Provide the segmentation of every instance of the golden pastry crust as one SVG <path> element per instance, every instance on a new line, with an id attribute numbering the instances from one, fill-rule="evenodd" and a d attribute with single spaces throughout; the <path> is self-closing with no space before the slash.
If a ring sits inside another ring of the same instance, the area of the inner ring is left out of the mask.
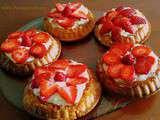
<path id="1" fill-rule="evenodd" d="M 55 23 L 50 23 L 48 20 L 48 18 L 44 18 L 44 29 L 51 34 L 59 39 L 63 41 L 69 42 L 72 41 L 76 41 L 81 39 L 85 37 L 90 33 L 91 33 L 94 28 L 95 24 L 95 20 L 93 15 L 90 11 L 87 16 L 88 16 L 89 20 L 90 21 L 82 25 L 80 25 L 77 27 L 72 29 L 72 28 L 65 29 L 61 28 L 53 28 L 52 25 L 53 24 Z"/>
<path id="2" fill-rule="evenodd" d="M 24 64 L 15 63 L 2 52 L 0 55 L 0 64 L 1 68 L 2 68 L 8 72 L 12 74 L 17 74 L 15 75 L 22 76 L 31 75 L 33 72 L 36 66 L 40 66 L 48 64 L 56 60 L 57 60 L 60 55 L 61 51 L 61 43 L 57 40 L 54 39 L 52 42 L 52 46 L 51 44 L 47 52 L 47 54 L 41 59 L 36 58 L 38 59 L 36 59 L 32 62 L 22 63 Z M 52 54 L 51 53 L 52 49 L 54 49 L 54 44 L 58 44 L 59 49 L 57 55 L 55 56 Z"/>
<path id="3" fill-rule="evenodd" d="M 93 73 L 91 70 L 87 70 L 89 71 L 90 78 L 90 82 L 88 83 L 86 88 L 80 101 L 77 105 L 69 106 L 60 106 L 49 103 L 42 103 L 33 93 L 31 89 L 29 89 L 29 85 L 30 83 L 26 86 L 24 94 L 23 103 L 25 110 L 27 111 L 34 116 L 44 119 L 58 119 L 69 120 L 76 119 L 85 115 L 91 111 L 97 104 L 101 96 L 101 89 L 100 85 L 95 78 Z"/>
<path id="4" fill-rule="evenodd" d="M 106 89 L 115 93 L 129 97 L 136 98 L 141 98 L 149 96 L 157 92 L 160 88 L 160 77 L 159 79 L 158 75 L 160 72 L 160 59 L 159 62 L 159 66 L 154 75 L 143 81 L 137 80 L 133 81 L 133 84 L 131 86 L 125 87 L 119 87 L 121 86 L 116 83 L 116 81 L 115 83 L 113 79 L 106 75 L 104 70 L 102 66 L 103 64 L 102 60 L 101 62 L 100 60 L 97 64 L 97 72 L 99 76 L 99 79 L 102 84 L 103 88 L 104 86 L 105 91 Z"/>

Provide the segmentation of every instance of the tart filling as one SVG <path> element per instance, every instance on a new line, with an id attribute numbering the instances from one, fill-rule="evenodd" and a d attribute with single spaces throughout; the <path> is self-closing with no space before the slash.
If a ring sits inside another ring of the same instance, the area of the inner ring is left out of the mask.
<path id="1" fill-rule="evenodd" d="M 47 52 L 50 48 L 51 45 L 55 46 L 54 47 L 53 51 L 52 49 L 52 54 L 57 55 L 59 47 L 55 40 L 47 33 L 35 30 L 29 30 L 25 31 L 18 31 L 10 34 L 6 40 L 1 44 L 1 49 L 4 53 L 5 55 L 9 57 L 9 59 L 13 61 L 15 63 L 27 63 L 32 62 L 36 59 L 38 58 L 40 59 L 44 57 L 47 53 Z"/>
<path id="2" fill-rule="evenodd" d="M 147 34 L 149 30 L 149 24 L 146 18 L 145 17 L 139 10 L 131 8 L 132 7 L 117 7 L 119 8 L 114 8 L 110 10 L 105 13 L 104 14 L 97 22 L 97 24 L 99 35 L 106 35 L 111 36 L 109 37 L 113 39 L 113 41 L 118 42 L 122 41 L 122 36 L 128 40 L 128 39 L 134 43 L 140 42 Z M 142 32 L 138 33 L 137 31 L 142 29 Z"/>
<path id="3" fill-rule="evenodd" d="M 70 2 L 66 4 L 62 4 L 58 3 L 56 4 L 54 9 L 51 10 L 48 14 L 48 20 L 51 24 L 52 22 L 52 27 L 57 28 L 61 28 L 65 29 L 69 28 L 73 29 L 79 26 L 80 25 L 82 25 L 88 23 L 89 21 L 88 15 L 90 12 L 85 6 L 80 3 L 76 2 Z"/>
<path id="4" fill-rule="evenodd" d="M 108 76 L 122 87 L 127 87 L 131 86 L 134 81 L 144 81 L 151 77 L 156 75 L 157 74 L 156 72 L 159 68 L 159 59 L 152 50 L 148 46 L 142 45 L 138 45 L 132 46 L 132 44 L 124 44 L 126 45 L 120 44 L 114 44 L 109 51 L 105 53 L 102 59 L 103 63 L 103 68 L 107 76 Z M 160 79 L 160 76 L 158 76 L 158 79 Z"/>
<path id="5" fill-rule="evenodd" d="M 50 65 L 46 67 L 40 67 L 35 69 L 35 73 L 32 80 L 30 87 L 32 89 L 35 96 L 39 97 L 40 100 L 50 103 L 60 105 L 69 105 L 78 104 L 83 95 L 85 89 L 87 84 L 89 81 L 89 73 L 88 73 L 86 65 L 70 60 L 64 60 L 66 59 L 62 60 L 58 60 L 51 65 Z"/>

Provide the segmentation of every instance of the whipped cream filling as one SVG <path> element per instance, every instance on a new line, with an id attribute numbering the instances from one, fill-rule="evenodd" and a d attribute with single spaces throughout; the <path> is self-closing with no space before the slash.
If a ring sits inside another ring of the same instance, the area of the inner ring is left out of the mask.
<path id="1" fill-rule="evenodd" d="M 71 28 L 73 29 L 81 25 L 83 25 L 89 22 L 89 21 L 88 17 L 87 19 L 80 18 L 79 20 L 76 20 L 74 24 Z M 78 14 L 79 11 L 82 11 L 85 15 L 89 15 L 88 14 L 90 11 L 83 5 L 82 5 L 75 11 L 74 12 Z M 63 27 L 59 25 L 60 24 L 54 22 L 53 24 L 52 20 L 53 22 L 54 18 L 49 18 L 48 16 L 48 20 L 51 24 L 52 23 L 52 27 L 55 28 L 63 28 Z M 54 8 L 50 11 L 53 12 L 57 10 Z"/>
<path id="2" fill-rule="evenodd" d="M 82 77 L 83 77 L 87 78 L 87 82 L 85 83 L 76 85 L 77 90 L 77 94 L 74 104 L 78 104 L 83 95 L 84 91 L 86 87 L 86 85 L 89 81 L 89 74 L 87 70 L 84 71 L 84 72 L 79 75 Z M 49 103 L 60 105 L 69 105 L 71 104 L 67 103 L 65 99 L 61 97 L 58 93 L 56 93 L 52 95 L 47 99 L 48 104 Z M 65 89 L 68 94 L 72 94 L 69 92 L 69 88 L 66 86 L 65 82 L 56 82 L 59 86 Z M 30 87 L 33 91 L 33 94 L 39 97 L 40 97 L 40 88 L 35 88 L 33 89 Z M 73 60 L 71 65 L 78 65 L 82 63 L 78 63 L 74 61 Z M 58 70 L 56 71 L 63 72 L 65 74 L 67 71 L 67 69 L 63 70 Z"/>

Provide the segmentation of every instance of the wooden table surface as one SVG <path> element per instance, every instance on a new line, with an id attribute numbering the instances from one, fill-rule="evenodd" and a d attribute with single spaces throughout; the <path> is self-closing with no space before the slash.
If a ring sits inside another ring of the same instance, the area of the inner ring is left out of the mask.
<path id="1" fill-rule="evenodd" d="M 25 1 L 15 0 L 0 0 L 0 40 L 3 41 L 7 34 L 14 31 L 20 27 L 24 25 L 30 21 L 41 16 L 44 16 L 57 0 L 29 0 Z M 159 38 L 160 30 L 160 9 L 159 11 L 160 5 L 160 1 L 158 0 L 150 1 L 152 0 L 82 0 L 83 3 L 89 7 L 93 11 L 97 10 L 102 12 L 113 7 L 121 5 L 126 5 L 133 6 L 140 9 L 150 21 L 152 26 L 152 30 L 150 38 L 150 45 L 156 52 L 160 57 L 160 36 Z M 136 101 L 132 103 L 126 107 L 121 109 L 117 111 L 103 116 L 97 119 L 102 120 L 156 120 L 160 120 L 160 93 L 159 93 L 146 99 Z M 0 92 L 0 119 L 3 120 L 9 120 L 13 119 L 18 120 L 27 120 L 30 118 L 27 113 L 21 111 L 17 109 L 9 103 L 6 100 Z"/>

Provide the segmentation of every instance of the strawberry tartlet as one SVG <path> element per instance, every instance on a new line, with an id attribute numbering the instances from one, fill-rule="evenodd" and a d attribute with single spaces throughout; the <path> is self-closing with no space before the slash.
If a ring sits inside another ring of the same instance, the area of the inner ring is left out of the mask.
<path id="1" fill-rule="evenodd" d="M 133 46 L 130 44 L 114 44 L 110 49 L 110 50 L 105 53 L 102 58 L 98 63 L 97 66 L 97 70 L 99 77 L 100 80 L 104 88 L 107 88 L 107 90 L 112 91 L 121 95 L 123 95 L 134 98 L 140 98 L 151 95 L 157 91 L 160 87 L 160 61 L 158 56 L 156 56 L 154 52 L 148 46 L 142 45 L 137 44 Z"/>
<path id="2" fill-rule="evenodd" d="M 109 47 L 114 43 L 131 43 L 135 44 L 140 43 L 144 43 L 148 38 L 150 34 L 151 29 L 151 25 L 150 24 L 146 18 L 139 10 L 129 7 L 117 7 L 119 8 L 114 8 L 108 11 L 97 21 L 95 29 L 95 34 L 99 41 L 104 45 Z"/>
<path id="3" fill-rule="evenodd" d="M 93 109 L 97 104 L 100 98 L 101 94 L 101 89 L 100 85 L 95 78 L 93 73 L 90 69 L 89 70 L 85 64 L 74 62 L 76 61 L 65 59 L 60 59 L 51 64 L 50 65 L 36 68 L 33 77 L 26 86 L 24 94 L 23 103 L 25 110 L 34 116 L 44 119 L 65 119 L 70 120 L 76 119 L 85 115 Z"/>
<path id="4" fill-rule="evenodd" d="M 70 2 L 65 4 L 61 4 L 59 3 L 55 4 L 55 8 L 53 8 L 48 14 L 46 18 L 45 16 L 44 22 L 44 26 L 45 30 L 52 34 L 54 36 L 63 41 L 74 41 L 79 40 L 85 37 L 93 30 L 95 23 L 95 21 L 93 15 L 89 9 L 85 7 L 82 3 L 76 2 Z"/>
<path id="5" fill-rule="evenodd" d="M 20 76 L 29 75 L 33 73 L 36 66 L 41 66 L 47 64 L 48 64 L 54 61 L 59 57 L 61 50 L 61 45 L 59 41 L 55 40 L 52 36 L 45 32 L 40 31 L 33 29 L 29 29 L 31 30 L 21 31 L 17 31 L 8 35 L 7 39 L 1 44 L 0 64 L 2 68 L 9 72 Z"/>

